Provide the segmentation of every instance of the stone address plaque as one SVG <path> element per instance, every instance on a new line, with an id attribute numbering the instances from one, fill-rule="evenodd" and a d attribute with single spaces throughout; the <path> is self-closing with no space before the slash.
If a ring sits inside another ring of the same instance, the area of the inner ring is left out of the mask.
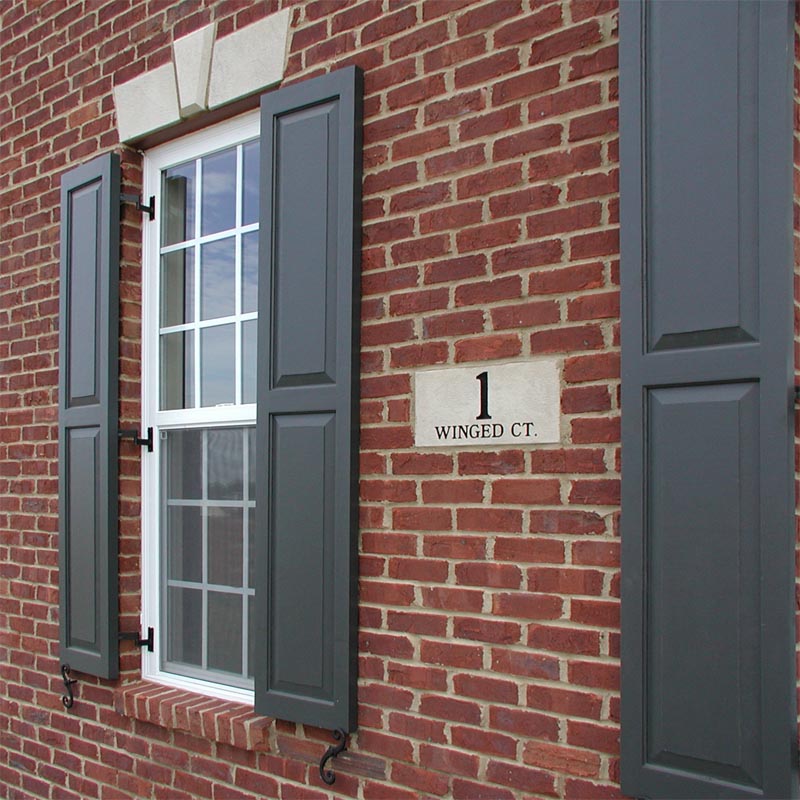
<path id="1" fill-rule="evenodd" d="M 556 443 L 560 440 L 560 386 L 558 361 L 553 358 L 515 363 L 419 371 L 415 375 L 415 443 L 418 447 Z"/>

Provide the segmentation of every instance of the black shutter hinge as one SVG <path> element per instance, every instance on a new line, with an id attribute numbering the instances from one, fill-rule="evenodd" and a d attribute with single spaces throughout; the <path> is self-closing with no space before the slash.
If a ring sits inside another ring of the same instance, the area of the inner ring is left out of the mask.
<path id="1" fill-rule="evenodd" d="M 346 749 L 347 741 L 347 733 L 340 728 L 333 731 L 333 737 L 340 743 L 336 745 L 330 745 L 327 749 L 320 762 L 319 767 L 320 776 L 324 783 L 331 786 L 335 781 L 336 777 L 332 769 L 326 770 L 324 765 L 332 758 L 334 758 Z"/>
<path id="2" fill-rule="evenodd" d="M 128 202 L 137 204 L 136 205 L 137 210 L 147 213 L 150 221 L 155 219 L 155 196 L 150 196 L 149 201 L 150 201 L 149 205 L 144 205 L 139 195 L 128 193 L 120 193 L 120 202 L 123 203 Z"/>
<path id="3" fill-rule="evenodd" d="M 148 452 L 153 453 L 153 427 L 147 427 L 147 437 L 145 438 L 140 437 L 138 429 L 129 429 L 119 430 L 118 435 L 119 439 L 130 439 L 138 446 L 146 447 Z"/>
<path id="4" fill-rule="evenodd" d="M 153 652 L 154 646 L 154 627 L 147 627 L 147 639 L 142 639 L 140 633 L 135 631 L 131 632 L 121 632 L 117 635 L 119 640 L 129 640 L 134 642 L 137 647 L 147 647 L 148 652 Z"/>

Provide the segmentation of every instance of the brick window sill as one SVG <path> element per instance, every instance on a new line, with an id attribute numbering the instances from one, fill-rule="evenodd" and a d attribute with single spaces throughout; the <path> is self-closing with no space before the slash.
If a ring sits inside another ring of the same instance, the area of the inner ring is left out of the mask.
<path id="1" fill-rule="evenodd" d="M 244 750 L 265 752 L 270 750 L 269 734 L 273 719 L 256 714 L 250 705 L 213 698 L 147 681 L 139 682 L 121 687 L 115 694 L 115 707 L 119 714 L 170 729 L 182 731 L 194 736 L 230 745 Z"/>

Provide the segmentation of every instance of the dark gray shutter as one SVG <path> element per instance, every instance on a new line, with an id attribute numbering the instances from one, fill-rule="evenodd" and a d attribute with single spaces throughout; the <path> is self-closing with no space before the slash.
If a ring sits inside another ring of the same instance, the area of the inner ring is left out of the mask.
<path id="1" fill-rule="evenodd" d="M 356 649 L 358 365 L 361 153 L 361 74 L 350 67 L 263 96 L 261 125 L 262 203 L 260 233 L 258 414 L 257 565 L 256 711 L 264 714 L 323 727 L 353 730 L 356 722 Z"/>
<path id="2" fill-rule="evenodd" d="M 116 678 L 118 673 L 117 489 L 118 373 L 118 304 L 120 175 L 119 156 L 108 153 L 64 174 L 61 182 L 59 444 L 59 548 L 61 661 L 80 671 L 106 678 Z"/>
<path id="3" fill-rule="evenodd" d="M 625 2 L 621 10 L 622 381 L 622 789 L 631 796 L 654 798 L 787 798 L 797 796 L 794 601 L 794 498 L 792 444 L 792 116 L 793 9 L 787 2 Z"/>

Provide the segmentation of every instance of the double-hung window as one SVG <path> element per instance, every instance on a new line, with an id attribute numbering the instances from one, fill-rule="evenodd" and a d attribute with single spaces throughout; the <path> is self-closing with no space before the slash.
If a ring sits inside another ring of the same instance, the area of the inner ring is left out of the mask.
<path id="1" fill-rule="evenodd" d="M 157 621 L 158 648 L 146 664 L 147 675 L 174 685 L 192 687 L 224 697 L 251 699 L 253 682 L 255 485 L 256 465 L 256 337 L 258 312 L 259 116 L 256 112 L 150 151 L 145 158 L 145 192 L 156 199 L 157 222 L 145 228 L 145 270 L 143 282 L 143 404 L 155 434 L 154 458 L 146 460 L 144 478 L 144 616 Z"/>
<path id="2" fill-rule="evenodd" d="M 142 430 L 153 429 L 152 452 L 142 450 L 142 627 L 155 629 L 153 652 L 143 652 L 144 678 L 225 699 L 253 702 L 257 713 L 324 727 L 352 729 L 355 725 L 358 430 L 358 274 L 360 247 L 361 75 L 352 67 L 264 94 L 260 110 L 155 147 L 144 155 L 144 195 L 155 197 L 155 220 L 143 219 L 142 336 Z M 61 657 L 74 668 L 111 679 L 118 676 L 117 476 L 118 426 L 117 378 L 120 159 L 111 152 L 66 172 L 62 179 L 60 398 L 60 492 Z M 123 431 L 125 453 L 146 439 Z"/>

